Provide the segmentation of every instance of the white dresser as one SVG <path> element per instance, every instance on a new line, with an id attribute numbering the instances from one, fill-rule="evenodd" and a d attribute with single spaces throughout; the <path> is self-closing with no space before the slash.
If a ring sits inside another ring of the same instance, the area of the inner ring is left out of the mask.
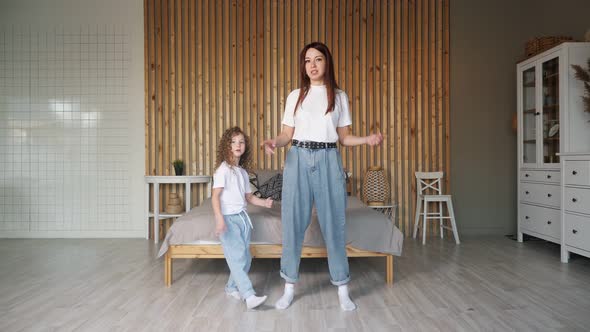
<path id="1" fill-rule="evenodd" d="M 561 192 L 560 181 L 561 175 L 559 170 L 551 169 L 521 169 L 519 191 L 520 200 L 519 204 L 520 220 L 519 238 L 522 242 L 522 234 L 525 233 L 551 242 L 560 243 L 561 239 Z"/>
<path id="2" fill-rule="evenodd" d="M 568 263 L 570 251 L 590 258 L 590 152 L 585 153 L 566 153 L 560 154 L 563 172 L 561 190 L 562 202 L 561 217 L 563 222 L 561 231 L 563 235 L 561 241 L 561 262 Z"/>

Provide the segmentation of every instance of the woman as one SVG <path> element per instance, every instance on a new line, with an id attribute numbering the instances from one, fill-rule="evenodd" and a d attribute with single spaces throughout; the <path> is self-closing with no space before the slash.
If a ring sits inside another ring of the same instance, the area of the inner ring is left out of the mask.
<path id="1" fill-rule="evenodd" d="M 287 309 L 294 298 L 294 285 L 297 280 L 303 240 L 306 230 L 310 223 L 312 205 L 315 204 L 319 223 L 327 250 L 331 282 L 338 287 L 338 294 L 340 305 L 343 310 L 355 310 L 356 306 L 349 297 L 347 285 L 350 280 L 348 263 L 346 251 L 345 220 L 346 199 L 345 178 L 340 154 L 336 147 L 337 140 L 342 146 L 354 146 L 364 144 L 372 146 L 380 144 L 383 139 L 381 134 L 359 137 L 350 134 L 351 119 L 348 107 L 348 98 L 345 92 L 339 90 L 335 79 L 333 60 L 327 45 L 314 41 L 303 48 L 299 56 L 300 78 L 300 88 L 291 92 L 287 99 L 282 124 L 282 131 L 276 138 L 264 140 L 263 145 L 267 153 L 272 154 L 276 148 L 292 143 L 287 155 L 283 176 L 282 209 L 283 250 L 281 260 L 281 276 L 286 280 L 284 294 L 276 303 L 276 309 Z"/>

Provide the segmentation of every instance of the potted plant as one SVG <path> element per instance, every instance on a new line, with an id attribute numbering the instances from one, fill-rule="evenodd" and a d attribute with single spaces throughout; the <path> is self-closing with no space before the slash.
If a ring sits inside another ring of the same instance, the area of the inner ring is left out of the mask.
<path id="1" fill-rule="evenodd" d="M 183 160 L 179 159 L 177 159 L 172 162 L 172 163 L 174 167 L 175 173 L 178 177 L 179 176 L 183 175 L 184 168 L 184 164 Z"/>
<path id="2" fill-rule="evenodd" d="M 579 65 L 571 65 L 575 72 L 575 77 L 583 82 L 584 86 L 584 94 L 582 97 L 584 104 L 584 111 L 590 113 L 590 59 L 588 59 L 588 69 L 585 69 Z"/>

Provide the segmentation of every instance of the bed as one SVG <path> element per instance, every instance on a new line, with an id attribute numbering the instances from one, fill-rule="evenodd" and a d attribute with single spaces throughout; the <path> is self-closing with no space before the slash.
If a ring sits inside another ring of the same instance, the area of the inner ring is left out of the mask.
<path id="1" fill-rule="evenodd" d="M 387 284 L 393 284 L 393 256 L 400 256 L 402 252 L 403 240 L 403 235 L 390 219 L 363 204 L 358 198 L 348 196 L 346 215 L 347 251 L 348 257 L 383 257 L 385 261 L 385 280 Z M 164 278 L 166 287 L 170 287 L 173 281 L 173 259 L 210 258 L 224 258 L 223 251 L 220 243 L 214 234 L 214 221 L 211 200 L 207 199 L 199 206 L 194 208 L 185 215 L 177 219 L 167 233 L 157 257 L 165 256 Z M 270 209 L 249 205 L 248 209 L 254 228 L 252 234 L 250 250 L 253 258 L 280 258 L 282 251 L 280 209 L 280 202 L 275 202 L 274 206 Z M 306 233 L 302 253 L 302 258 L 317 258 L 328 257 L 321 234 L 315 211 L 313 211 L 311 223 Z"/>

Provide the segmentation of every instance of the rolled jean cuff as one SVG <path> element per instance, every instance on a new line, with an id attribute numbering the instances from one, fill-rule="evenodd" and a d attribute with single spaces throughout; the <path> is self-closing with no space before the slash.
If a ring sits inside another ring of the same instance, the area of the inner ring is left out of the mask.
<path id="1" fill-rule="evenodd" d="M 340 281 L 336 281 L 330 280 L 333 285 L 338 286 L 344 285 L 349 283 L 350 281 L 350 276 L 348 276 L 348 277 Z"/>
<path id="2" fill-rule="evenodd" d="M 299 280 L 297 279 L 291 278 L 286 275 L 283 271 L 280 271 L 280 274 L 283 279 L 287 282 L 289 283 L 293 283 L 293 284 L 297 282 Z"/>
<path id="3" fill-rule="evenodd" d="M 235 291 L 239 292 L 239 289 L 236 287 L 230 288 L 226 286 L 225 288 L 225 292 L 228 293 L 234 292 Z"/>

